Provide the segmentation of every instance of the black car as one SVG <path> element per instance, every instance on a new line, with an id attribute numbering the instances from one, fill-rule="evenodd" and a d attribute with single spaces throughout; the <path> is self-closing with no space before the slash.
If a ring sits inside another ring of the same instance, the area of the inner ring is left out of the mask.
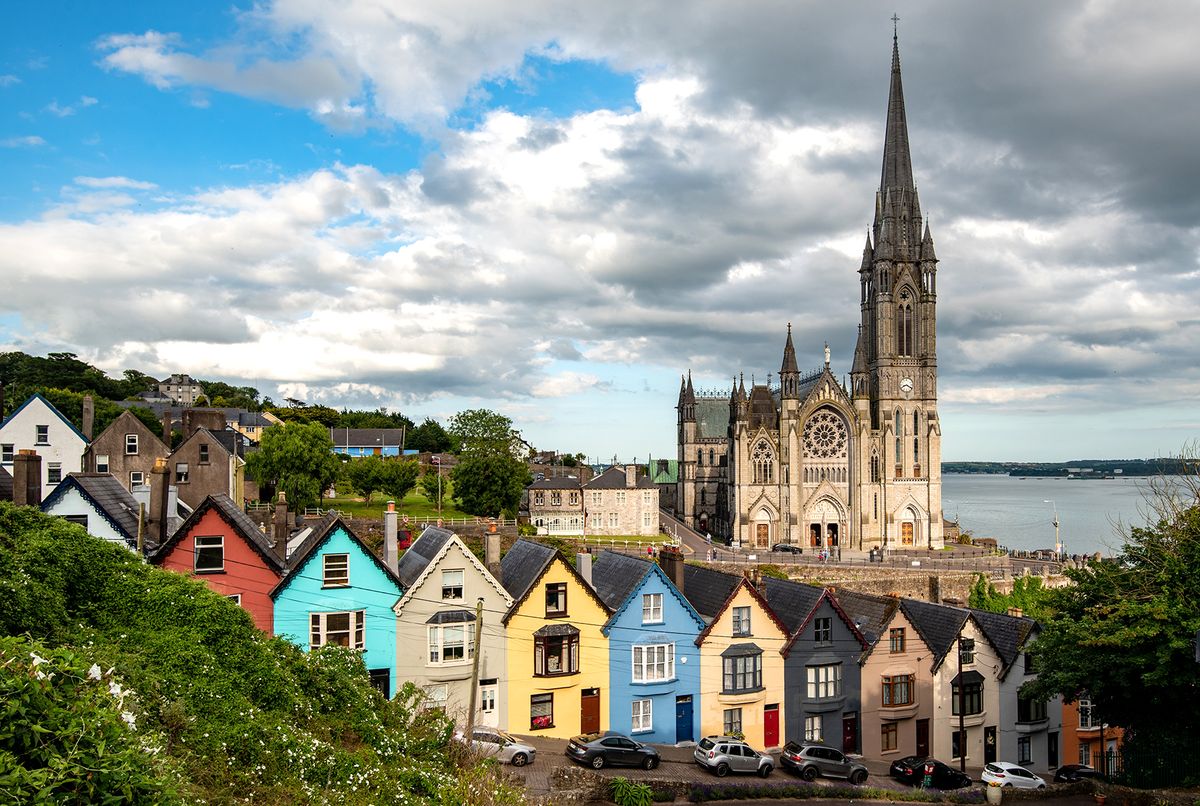
<path id="1" fill-rule="evenodd" d="M 890 775 L 897 780 L 913 786 L 920 785 L 924 782 L 926 765 L 932 765 L 932 787 L 941 790 L 951 790 L 970 786 L 974 783 L 967 775 L 935 759 L 910 756 L 893 761 L 889 770 Z"/>
<path id="2" fill-rule="evenodd" d="M 570 758 L 599 770 L 607 765 L 638 766 L 651 771 L 660 764 L 660 756 L 654 748 L 637 742 L 626 736 L 613 732 L 578 735 L 570 739 L 564 753 Z"/>
<path id="3" fill-rule="evenodd" d="M 1056 770 L 1053 781 L 1055 783 L 1068 783 L 1089 780 L 1106 781 L 1107 777 L 1098 770 L 1086 765 L 1071 764 L 1061 766 Z"/>
<path id="4" fill-rule="evenodd" d="M 773 545 L 771 550 L 774 552 L 781 552 L 799 554 L 803 553 L 802 547 L 791 544 L 779 543 L 774 545 Z"/>

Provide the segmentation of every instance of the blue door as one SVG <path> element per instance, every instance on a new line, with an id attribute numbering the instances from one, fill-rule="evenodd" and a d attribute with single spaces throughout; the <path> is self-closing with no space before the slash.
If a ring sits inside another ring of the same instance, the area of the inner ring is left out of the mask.
<path id="1" fill-rule="evenodd" d="M 694 741 L 693 726 L 693 699 L 691 695 L 676 697 L 676 742 Z"/>

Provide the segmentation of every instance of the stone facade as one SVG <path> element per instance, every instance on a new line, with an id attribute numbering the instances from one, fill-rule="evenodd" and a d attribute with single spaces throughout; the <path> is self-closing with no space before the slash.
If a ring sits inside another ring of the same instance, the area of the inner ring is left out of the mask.
<path id="1" fill-rule="evenodd" d="M 158 436 L 131 412 L 125 410 L 92 443 L 85 451 L 83 459 L 85 472 L 111 473 L 127 490 L 149 482 L 149 474 L 157 459 L 166 459 L 170 451 Z"/>
<path id="2" fill-rule="evenodd" d="M 649 536 L 659 534 L 659 488 L 640 472 L 635 464 L 621 467 L 612 467 L 583 484 L 575 477 L 548 478 L 533 483 L 527 488 L 530 522 L 542 533 L 554 535 Z"/>
<path id="3" fill-rule="evenodd" d="M 202 386 L 194 380 L 187 374 L 173 374 L 168 378 L 159 382 L 157 390 L 160 397 L 169 399 L 177 405 L 186 406 L 193 406 L 204 393 Z"/>
<path id="4" fill-rule="evenodd" d="M 874 221 L 860 265 L 860 327 L 848 389 L 831 371 L 828 345 L 823 367 L 803 375 L 799 370 L 789 324 L 778 381 L 747 386 L 736 376 L 730 393 L 696 393 L 689 374 L 682 382 L 678 402 L 678 458 L 677 511 L 685 524 L 736 545 L 763 548 L 780 543 L 832 549 L 882 546 L 939 548 L 943 545 L 936 349 L 936 256 L 928 224 L 922 232 L 921 210 L 912 176 L 898 52 L 894 43 L 882 177 L 876 200 Z"/>

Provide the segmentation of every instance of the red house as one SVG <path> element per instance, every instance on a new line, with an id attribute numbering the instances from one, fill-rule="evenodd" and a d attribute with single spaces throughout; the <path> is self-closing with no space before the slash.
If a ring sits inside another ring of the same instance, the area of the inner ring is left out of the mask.
<path id="1" fill-rule="evenodd" d="M 151 562 L 166 569 L 199 577 L 213 590 L 232 599 L 249 612 L 256 626 L 268 634 L 273 634 L 273 603 L 269 593 L 282 577 L 286 567 L 282 546 L 277 553 L 271 537 L 262 533 L 257 525 L 226 494 L 209 495 L 180 527 L 150 558 Z"/>

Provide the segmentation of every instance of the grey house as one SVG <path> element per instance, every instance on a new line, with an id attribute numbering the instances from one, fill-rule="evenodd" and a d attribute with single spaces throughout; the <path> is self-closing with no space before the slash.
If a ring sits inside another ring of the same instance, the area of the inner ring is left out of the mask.
<path id="1" fill-rule="evenodd" d="M 785 662 L 785 726 L 788 740 L 824 743 L 850 754 L 861 751 L 860 728 L 861 685 L 858 659 L 869 643 L 829 590 L 787 580 L 764 578 L 762 587 L 764 596 L 791 636 L 783 651 Z"/>

